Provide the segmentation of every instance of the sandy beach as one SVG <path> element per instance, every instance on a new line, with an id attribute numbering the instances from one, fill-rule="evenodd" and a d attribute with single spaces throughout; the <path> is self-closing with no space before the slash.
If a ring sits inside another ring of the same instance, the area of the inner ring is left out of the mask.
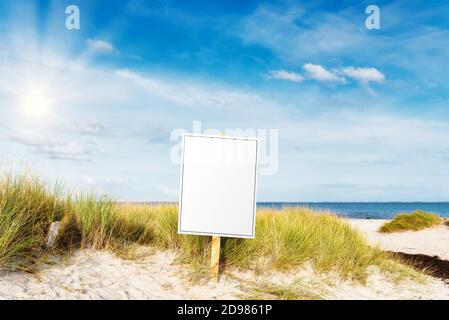
<path id="1" fill-rule="evenodd" d="M 252 297 L 254 283 L 270 283 L 280 285 L 299 281 L 304 287 L 305 297 L 313 297 L 325 299 L 449 299 L 449 284 L 437 278 L 427 277 L 424 282 L 409 280 L 397 282 L 373 268 L 365 285 L 351 281 L 343 281 L 333 274 L 316 274 L 309 265 L 294 272 L 273 274 L 262 276 L 232 270 L 222 275 L 218 284 L 208 283 L 194 283 L 189 280 L 189 268 L 178 263 L 174 252 L 149 250 L 142 247 L 143 252 L 148 251 L 137 259 L 130 260 L 122 259 L 107 251 L 80 250 L 70 257 L 53 258 L 35 274 L 20 272 L 3 272 L 0 276 L 0 299 L 236 299 Z M 441 226 L 423 231 L 392 234 L 378 234 L 377 229 L 385 221 L 379 220 L 348 220 L 351 224 L 366 234 L 368 241 L 374 245 L 378 244 L 385 250 L 417 254 L 436 255 L 444 259 L 449 259 L 449 227 Z"/>
<path id="2" fill-rule="evenodd" d="M 445 225 L 441 225 L 431 228 L 419 231 L 412 231 L 386 234 L 377 232 L 381 225 L 389 220 L 353 219 L 347 220 L 355 227 L 365 234 L 370 244 L 374 245 L 378 245 L 383 249 L 388 251 L 401 252 L 412 254 L 422 254 L 432 256 L 437 256 L 445 260 L 449 260 L 449 227 Z"/>

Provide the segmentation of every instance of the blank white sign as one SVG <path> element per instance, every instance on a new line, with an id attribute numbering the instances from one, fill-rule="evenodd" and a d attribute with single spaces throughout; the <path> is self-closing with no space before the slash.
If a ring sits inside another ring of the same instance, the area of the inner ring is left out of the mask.
<path id="1" fill-rule="evenodd" d="M 184 234 L 215 235 L 220 236 L 246 238 L 253 238 L 255 233 L 257 165 L 258 140 L 253 138 L 242 138 L 185 134 L 183 138 L 181 180 L 179 210 L 178 232 Z"/>

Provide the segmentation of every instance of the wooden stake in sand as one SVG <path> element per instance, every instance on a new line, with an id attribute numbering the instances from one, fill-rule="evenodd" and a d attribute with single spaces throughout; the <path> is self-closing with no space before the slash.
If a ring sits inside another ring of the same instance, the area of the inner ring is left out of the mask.
<path id="1" fill-rule="evenodd" d="M 212 236 L 211 249 L 211 258 L 210 271 L 211 281 L 216 282 L 218 282 L 219 274 L 220 249 L 220 240 L 221 240 L 220 236 Z"/>
<path id="2" fill-rule="evenodd" d="M 60 225 L 60 222 L 58 221 L 56 222 L 52 222 L 49 228 L 48 234 L 47 237 L 47 247 L 50 248 L 54 247 L 55 242 L 57 237 Z"/>

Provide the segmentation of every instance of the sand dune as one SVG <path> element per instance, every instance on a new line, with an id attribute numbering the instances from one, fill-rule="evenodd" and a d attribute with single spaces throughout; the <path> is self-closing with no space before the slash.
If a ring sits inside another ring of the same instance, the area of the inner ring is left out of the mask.
<path id="1" fill-rule="evenodd" d="M 219 284 L 194 284 L 189 281 L 189 269 L 176 262 L 175 253 L 154 251 L 134 260 L 124 260 L 107 251 L 81 250 L 68 258 L 54 258 L 48 263 L 42 266 L 40 272 L 32 274 L 21 272 L 0 273 L 0 299 L 236 299 L 252 295 L 247 281 L 260 283 L 268 281 L 277 284 L 287 284 L 299 279 L 307 292 L 326 299 L 449 299 L 449 284 L 435 278 L 428 278 L 423 284 L 408 280 L 396 282 L 373 268 L 366 285 L 357 284 L 350 281 L 342 281 L 334 274 L 318 275 L 309 267 L 289 273 L 274 273 L 262 278 L 250 273 L 231 272 L 231 276 L 222 275 Z M 449 252 L 449 228 L 443 226 L 419 232 L 383 235 L 376 232 L 377 228 L 384 221 L 374 220 L 351 220 L 350 222 L 365 233 L 371 243 L 380 245 L 387 250 L 436 255 L 447 259 Z"/>

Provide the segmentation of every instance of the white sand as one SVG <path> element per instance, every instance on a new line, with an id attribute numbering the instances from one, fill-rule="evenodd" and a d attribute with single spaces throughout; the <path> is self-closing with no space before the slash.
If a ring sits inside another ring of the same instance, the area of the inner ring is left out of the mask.
<path id="1" fill-rule="evenodd" d="M 188 271 L 174 262 L 175 254 L 171 252 L 157 252 L 139 260 L 124 260 L 109 252 L 90 250 L 83 250 L 76 253 L 66 261 L 56 260 L 57 264 L 52 266 L 47 265 L 36 275 L 19 272 L 14 272 L 0 275 L 0 299 L 232 299 L 240 292 L 236 287 L 237 283 L 232 283 L 228 280 L 221 281 L 218 285 L 200 285 L 192 286 L 188 279 Z"/>
<path id="2" fill-rule="evenodd" d="M 0 273 L 0 299 L 238 299 L 252 293 L 248 288 L 248 281 L 268 282 L 279 284 L 288 284 L 299 279 L 306 293 L 329 299 L 449 299 L 449 284 L 437 279 L 429 277 L 425 283 L 408 280 L 396 282 L 374 269 L 370 273 L 366 286 L 348 281 L 341 281 L 335 274 L 317 275 L 310 266 L 296 272 L 272 274 L 261 279 L 250 273 L 243 274 L 234 271 L 231 277 L 223 275 L 218 284 L 192 284 L 188 279 L 189 269 L 178 264 L 175 260 L 175 254 L 171 252 L 151 252 L 136 260 L 124 260 L 109 252 L 89 250 L 82 250 L 67 259 L 55 258 L 51 264 L 44 265 L 37 275 L 20 272 Z M 365 233 L 371 243 L 380 245 L 387 250 L 436 255 L 448 260 L 449 227 L 442 227 L 418 232 L 383 235 L 375 232 L 383 221 L 375 220 L 351 220 L 350 222 Z"/>
<path id="3" fill-rule="evenodd" d="M 379 245 L 382 249 L 391 251 L 408 253 L 411 254 L 423 254 L 431 256 L 437 256 L 445 260 L 449 260 L 449 227 L 445 225 L 440 225 L 436 227 L 418 231 L 411 231 L 386 234 L 377 232 L 381 225 L 389 220 L 372 220 L 350 219 L 349 222 L 365 234 L 369 242 L 374 245 Z"/>

